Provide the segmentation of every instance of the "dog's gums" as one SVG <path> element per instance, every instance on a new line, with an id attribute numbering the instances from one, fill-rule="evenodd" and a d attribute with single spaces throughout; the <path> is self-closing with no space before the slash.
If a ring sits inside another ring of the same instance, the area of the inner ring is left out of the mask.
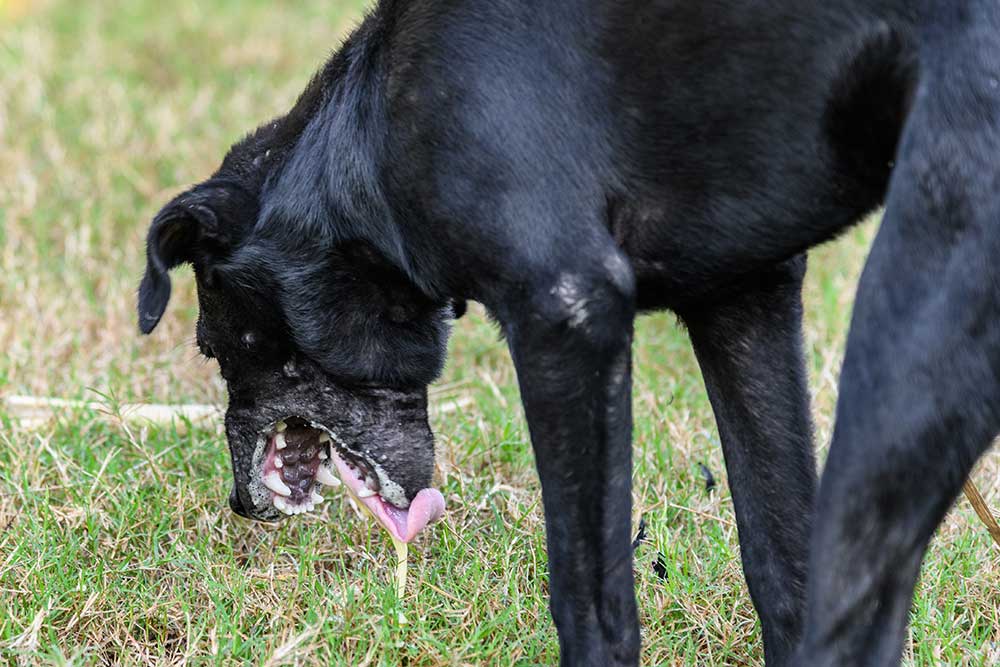
<path id="1" fill-rule="evenodd" d="M 444 497 L 435 489 L 423 489 L 411 500 L 407 499 L 400 486 L 391 480 L 379 464 L 349 450 L 325 427 L 297 417 L 288 417 L 269 426 L 261 435 L 261 462 L 254 466 L 260 484 L 270 493 L 273 506 L 287 516 L 310 512 L 324 500 L 323 487 L 346 486 L 352 497 L 369 511 L 394 538 L 402 542 L 409 542 L 427 525 L 438 519 L 444 512 Z"/>

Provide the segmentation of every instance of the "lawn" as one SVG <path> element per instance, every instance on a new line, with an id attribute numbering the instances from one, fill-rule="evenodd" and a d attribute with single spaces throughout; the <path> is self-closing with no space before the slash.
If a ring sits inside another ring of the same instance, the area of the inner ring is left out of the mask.
<path id="1" fill-rule="evenodd" d="M 42 429 L 27 429 L 0 412 L 0 664 L 530 665 L 557 661 L 557 639 L 546 609 L 547 581 L 540 495 L 511 364 L 495 329 L 476 307 L 455 328 L 448 367 L 433 391 L 435 403 L 471 398 L 464 409 L 432 418 L 438 440 L 438 481 L 450 507 L 445 519 L 418 539 L 410 552 L 410 587 L 402 600 L 393 592 L 393 549 L 380 531 L 355 517 L 345 498 L 333 497 L 320 512 L 273 526 L 253 524 L 231 515 L 225 503 L 232 479 L 225 442 L 215 427 L 126 428 L 99 411 L 68 412 Z M 288 108 L 315 68 L 357 20 L 363 5 L 355 0 L 298 2 L 105 0 L 98 2 L 0 0 L 0 397 L 16 394 L 122 401 L 225 403 L 225 391 L 214 363 L 200 359 L 192 342 L 196 303 L 190 270 L 175 272 L 175 295 L 162 325 L 147 339 L 136 335 L 133 297 L 143 266 L 143 239 L 149 219 L 172 194 L 211 173 L 229 145 L 253 126 Z M 635 559 L 646 665 L 762 665 L 759 628 L 742 579 L 733 512 L 714 421 L 684 330 L 666 313 L 639 321 L 635 354 L 635 522 L 645 515 L 649 538 Z M 910 665 L 980 665 L 1000 662 L 1000 552 L 962 499 L 939 532 L 923 568 L 906 651 Z M 877 221 L 872 220 L 813 253 L 806 294 L 808 351 L 820 454 L 830 438 L 837 374 L 856 281 Z M 991 505 L 1000 506 L 1000 456 L 992 454 L 974 475 Z M 701 463 L 719 480 L 715 491 L 706 492 Z"/>

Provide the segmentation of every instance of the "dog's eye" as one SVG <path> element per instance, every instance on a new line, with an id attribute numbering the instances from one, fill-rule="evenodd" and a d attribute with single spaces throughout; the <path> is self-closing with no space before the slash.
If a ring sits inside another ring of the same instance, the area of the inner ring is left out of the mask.
<path id="1" fill-rule="evenodd" d="M 207 344 L 200 340 L 197 343 L 199 350 L 202 355 L 208 359 L 214 359 L 215 355 L 211 347 Z"/>

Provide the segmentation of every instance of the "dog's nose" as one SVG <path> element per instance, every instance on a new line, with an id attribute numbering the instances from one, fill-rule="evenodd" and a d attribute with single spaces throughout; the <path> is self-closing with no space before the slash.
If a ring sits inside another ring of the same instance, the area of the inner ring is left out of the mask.
<path id="1" fill-rule="evenodd" d="M 229 506 L 234 513 L 240 516 L 248 519 L 252 518 L 244 507 L 240 500 L 234 485 L 231 491 L 229 498 Z"/>

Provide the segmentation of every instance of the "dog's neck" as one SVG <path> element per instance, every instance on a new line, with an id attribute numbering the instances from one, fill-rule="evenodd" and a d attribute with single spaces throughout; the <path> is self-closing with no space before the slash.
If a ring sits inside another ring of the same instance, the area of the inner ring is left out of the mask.
<path id="1" fill-rule="evenodd" d="M 296 133 L 286 153 L 268 174 L 260 192 L 261 211 L 256 228 L 268 234 L 293 234 L 303 241 L 329 247 L 350 240 L 366 240 L 407 273 L 408 259 L 403 251 L 391 210 L 383 194 L 378 168 L 381 163 L 387 130 L 383 80 L 386 68 L 381 36 L 386 29 L 385 21 L 376 13 L 367 17 L 312 81 L 291 112 L 276 123 L 285 125 L 279 134 Z"/>

